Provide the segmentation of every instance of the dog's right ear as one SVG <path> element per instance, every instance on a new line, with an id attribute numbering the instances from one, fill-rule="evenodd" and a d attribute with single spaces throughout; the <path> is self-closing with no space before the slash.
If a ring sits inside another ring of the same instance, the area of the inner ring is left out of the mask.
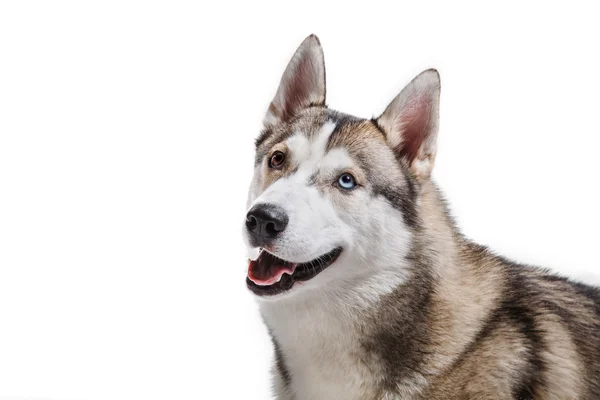
<path id="1" fill-rule="evenodd" d="M 263 121 L 264 126 L 268 127 L 287 120 L 300 110 L 309 106 L 318 105 L 324 106 L 326 93 L 324 56 L 318 37 L 310 34 L 301 44 L 290 61 L 281 79 L 279 87 L 274 98 L 271 103 Z"/>

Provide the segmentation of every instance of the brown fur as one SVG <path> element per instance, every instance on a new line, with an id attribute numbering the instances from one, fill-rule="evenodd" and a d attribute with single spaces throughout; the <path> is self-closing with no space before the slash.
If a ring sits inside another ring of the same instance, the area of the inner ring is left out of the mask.
<path id="1" fill-rule="evenodd" d="M 380 352 L 381 362 L 393 373 L 383 378 L 379 395 L 394 393 L 401 397 L 417 391 L 422 399 L 600 399 L 600 318 L 600 294 L 598 289 L 569 281 L 535 268 L 512 263 L 465 239 L 455 228 L 445 209 L 440 194 L 430 181 L 422 186 L 419 213 L 423 223 L 419 241 L 422 247 L 416 256 L 413 278 L 382 301 L 370 322 L 372 339 L 363 344 L 368 352 Z"/>
<path id="2" fill-rule="evenodd" d="M 368 175 L 376 191 L 378 187 L 398 186 L 397 190 L 404 190 L 410 182 L 417 187 L 416 212 L 419 222 L 413 225 L 415 238 L 411 276 L 407 282 L 382 300 L 368 317 L 359 323 L 366 337 L 362 344 L 366 363 L 381 376 L 376 398 L 395 395 L 400 398 L 449 399 L 600 399 L 600 387 L 597 376 L 600 371 L 600 326 L 599 322 L 600 296 L 597 290 L 547 273 L 543 270 L 512 263 L 469 241 L 456 229 L 439 192 L 429 179 L 420 181 L 398 172 L 396 159 L 386 159 L 377 149 L 385 144 L 384 137 L 370 121 L 349 119 L 323 108 L 313 108 L 304 112 L 303 118 L 291 122 L 287 127 L 267 138 L 259 147 L 259 152 L 268 157 L 274 150 L 285 149 L 279 145 L 290 131 L 316 132 L 325 119 L 338 119 L 339 128 L 330 137 L 329 148 L 344 146 L 353 158 L 361 160 L 362 174 Z M 269 174 L 289 174 L 293 165 L 282 171 L 266 173 L 265 187 L 278 178 Z M 277 364 L 286 381 L 290 379 L 284 368 L 284 357 L 278 348 Z M 388 176 L 375 176 L 368 173 L 382 169 L 391 171 Z M 395 167 L 382 167 L 382 163 L 394 163 Z"/>
<path id="3" fill-rule="evenodd" d="M 352 302 L 351 297 L 360 295 L 348 281 L 337 282 L 342 289 L 336 295 L 310 300 L 300 298 L 290 304 L 270 303 L 263 307 L 263 315 L 272 335 L 276 354 L 276 388 L 280 399 L 294 399 L 294 372 L 287 365 L 295 365 L 297 374 L 309 364 L 320 373 L 321 382 L 339 379 L 331 385 L 348 383 L 347 376 L 358 377 L 359 383 L 347 392 L 364 399 L 478 399 L 485 400 L 600 399 L 600 290 L 552 274 L 545 270 L 512 262 L 465 238 L 456 227 L 437 188 L 429 177 L 435 159 L 438 120 L 439 76 L 435 70 L 425 71 L 409 84 L 377 120 L 365 120 L 330 110 L 325 106 L 324 65 L 318 40 L 312 36 L 303 42 L 284 74 L 280 88 L 268 115 L 269 122 L 256 142 L 257 186 L 263 191 L 280 178 L 294 173 L 297 166 L 289 162 L 280 170 L 265 169 L 265 160 L 276 150 L 286 152 L 285 140 L 296 133 L 311 139 L 328 120 L 336 124 L 328 139 L 326 151 L 343 147 L 355 164 L 350 171 L 361 185 L 362 201 L 384 200 L 401 213 L 411 238 L 404 243 L 410 250 L 406 260 L 397 260 L 404 279 L 372 303 Z M 315 173 L 306 184 L 320 186 L 321 193 L 342 209 L 352 193 L 335 190 Z M 302 338 L 302 343 L 289 340 L 289 335 Z M 384 238 L 385 243 L 394 243 L 394 238 Z M 334 375 L 332 367 L 342 372 Z"/>
<path id="4" fill-rule="evenodd" d="M 439 192 L 430 180 L 418 181 L 408 178 L 419 189 L 417 215 L 420 222 L 415 226 L 414 261 L 410 280 L 380 302 L 372 315 L 361 324 L 367 333 L 362 349 L 368 354 L 376 354 L 372 368 L 382 372 L 378 396 L 395 394 L 401 397 L 417 393 L 424 399 L 589 399 L 600 396 L 597 374 L 600 370 L 600 353 L 599 294 L 596 289 L 571 282 L 538 269 L 512 263 L 465 239 L 456 229 Z M 304 111 L 301 117 L 265 138 L 257 152 L 267 158 L 275 150 L 286 150 L 281 144 L 289 132 L 300 131 L 314 134 L 326 119 L 338 119 L 339 128 L 330 136 L 329 148 L 344 146 L 353 157 L 361 161 L 364 174 L 382 169 L 382 163 L 397 163 L 395 159 L 388 160 L 377 151 L 379 144 L 385 146 L 384 137 L 370 121 L 347 118 L 324 108 L 316 107 Z M 375 188 L 393 185 L 406 186 L 408 181 L 403 174 L 394 173 L 393 166 L 384 167 L 391 174 L 381 177 L 369 175 Z M 264 188 L 280 177 L 293 172 L 294 165 L 280 171 L 265 172 Z M 283 356 L 278 349 L 277 363 L 283 368 Z"/>

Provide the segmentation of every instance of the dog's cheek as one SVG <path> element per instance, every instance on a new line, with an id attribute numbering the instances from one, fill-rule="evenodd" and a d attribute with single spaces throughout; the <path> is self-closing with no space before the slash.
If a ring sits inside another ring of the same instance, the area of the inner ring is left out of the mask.
<path id="1" fill-rule="evenodd" d="M 331 205 L 337 218 L 338 240 L 342 240 L 347 250 L 357 251 L 356 247 L 360 240 L 361 236 L 365 235 L 368 220 L 365 215 L 369 213 L 368 206 L 369 196 L 365 189 L 360 188 L 350 192 L 344 192 L 340 189 L 332 187 L 328 194 L 328 198 Z"/>
<path id="2" fill-rule="evenodd" d="M 396 262 L 403 259 L 408 252 L 412 238 L 412 231 L 405 225 L 402 212 L 395 208 L 386 200 L 379 197 L 372 201 L 368 215 L 368 219 L 365 224 L 365 233 L 361 237 L 368 242 L 366 243 L 369 253 L 369 257 L 377 258 L 382 264 L 388 264 Z"/>
<path id="3" fill-rule="evenodd" d="M 348 245 L 352 238 L 351 229 L 344 217 L 348 214 L 347 208 L 342 204 L 344 199 L 338 198 L 339 194 L 334 191 L 320 189 L 314 199 L 313 206 L 313 210 L 320 210 L 316 213 L 310 213 L 314 216 L 318 216 L 319 221 L 313 220 L 309 222 L 313 226 L 318 226 L 318 231 L 314 232 L 315 237 L 320 237 L 321 242 L 326 242 L 329 246 Z"/>
<path id="4" fill-rule="evenodd" d="M 337 214 L 344 222 L 353 227 L 359 227 L 364 224 L 364 216 L 369 208 L 369 197 L 366 190 L 360 188 L 345 192 L 340 189 L 332 188 L 329 193 L 332 205 Z"/>

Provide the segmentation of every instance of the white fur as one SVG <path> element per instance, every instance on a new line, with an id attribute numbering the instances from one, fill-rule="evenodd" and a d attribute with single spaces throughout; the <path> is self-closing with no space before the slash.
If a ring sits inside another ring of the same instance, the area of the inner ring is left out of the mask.
<path id="1" fill-rule="evenodd" d="M 321 160 L 319 164 L 319 168 L 326 171 L 342 171 L 351 168 L 354 163 L 345 149 L 341 148 L 334 148 L 329 151 L 325 157 Z"/>
<path id="2" fill-rule="evenodd" d="M 297 133 L 289 138 L 286 143 L 293 163 L 296 164 L 300 164 L 310 156 L 311 148 L 311 144 L 308 138 L 304 135 Z"/>
<path id="3" fill-rule="evenodd" d="M 330 251 L 336 247 L 349 244 L 351 239 L 346 235 L 347 229 L 337 215 L 331 203 L 313 186 L 309 186 L 308 178 L 317 171 L 318 164 L 325 154 L 327 140 L 335 127 L 334 123 L 325 123 L 316 137 L 308 147 L 308 139 L 302 135 L 295 135 L 289 139 L 287 144 L 292 158 L 298 165 L 297 172 L 291 176 L 280 179 L 267 188 L 260 196 L 253 201 L 249 208 L 260 203 L 267 203 L 276 205 L 284 209 L 289 218 L 288 226 L 281 237 L 270 250 L 279 257 L 288 261 L 297 263 L 308 262 Z"/>
<path id="4" fill-rule="evenodd" d="M 308 262 L 340 245 L 344 250 L 336 262 L 308 282 L 296 282 L 289 292 L 271 297 L 260 298 L 261 313 L 284 354 L 286 366 L 292 376 L 291 390 L 295 397 L 283 392 L 282 385 L 275 383 L 279 390 L 278 399 L 351 399 L 373 398 L 358 382 L 375 382 L 378 378 L 357 360 L 360 315 L 404 281 L 405 275 L 405 258 L 410 245 L 411 234 L 404 224 L 401 212 L 394 208 L 384 199 L 372 196 L 367 190 L 358 189 L 336 201 L 313 185 L 309 186 L 309 177 L 316 173 L 328 179 L 334 179 L 346 170 L 357 166 L 344 147 L 326 151 L 327 140 L 336 126 L 332 123 L 326 123 L 311 141 L 300 132 L 289 138 L 286 143 L 291 160 L 298 165 L 297 172 L 288 177 L 279 179 L 259 195 L 257 187 L 262 178 L 255 176 L 250 192 L 248 208 L 258 203 L 273 203 L 283 208 L 289 216 L 288 226 L 272 250 L 278 257 L 294 262 Z M 259 166 L 254 173 L 263 174 Z"/>
<path id="5" fill-rule="evenodd" d="M 314 173 L 318 171 L 319 163 L 324 157 L 326 154 L 326 148 L 328 140 L 336 125 L 332 122 L 326 122 L 321 128 L 315 139 L 314 139 L 310 146 L 310 151 L 303 154 L 303 158 L 295 157 L 299 162 L 299 167 L 297 173 L 295 174 L 297 179 L 300 180 L 306 179 Z"/>
<path id="6" fill-rule="evenodd" d="M 295 292 L 304 287 L 315 288 L 332 281 L 345 281 L 354 276 L 360 276 L 362 282 L 366 282 L 380 272 L 391 270 L 398 277 L 402 276 L 402 268 L 398 268 L 398 261 L 404 259 L 411 240 L 409 231 L 404 225 L 401 213 L 383 199 L 371 198 L 370 194 L 360 189 L 355 190 L 343 205 L 336 204 L 316 187 L 309 184 L 309 179 L 315 172 L 335 181 L 337 175 L 354 166 L 355 162 L 344 148 L 335 148 L 326 153 L 327 142 L 336 125 L 328 121 L 321 128 L 319 133 L 310 141 L 301 133 L 292 136 L 286 142 L 291 158 L 298 165 L 297 172 L 288 177 L 277 180 L 263 192 L 259 193 L 262 170 L 260 166 L 255 168 L 255 174 L 248 198 L 248 209 L 259 203 L 275 204 L 283 208 L 290 219 L 286 229 L 270 250 L 280 258 L 297 263 L 308 262 L 338 247 L 342 247 L 344 251 L 335 263 L 309 282 L 297 282 L 290 292 Z M 358 296 L 363 300 L 370 298 L 373 302 L 381 293 L 390 292 L 402 279 L 379 280 L 380 289 Z M 256 258 L 257 249 L 250 247 L 247 242 L 250 258 Z M 392 239 L 398 243 L 390 245 Z"/>

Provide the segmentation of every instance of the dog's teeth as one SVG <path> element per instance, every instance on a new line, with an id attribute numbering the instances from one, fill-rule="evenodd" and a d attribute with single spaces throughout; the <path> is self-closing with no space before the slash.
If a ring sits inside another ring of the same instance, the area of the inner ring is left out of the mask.
<path id="1" fill-rule="evenodd" d="M 260 255 L 262 250 L 262 249 L 253 248 L 253 249 L 248 250 L 248 254 L 247 254 L 249 261 L 256 261 Z"/>

